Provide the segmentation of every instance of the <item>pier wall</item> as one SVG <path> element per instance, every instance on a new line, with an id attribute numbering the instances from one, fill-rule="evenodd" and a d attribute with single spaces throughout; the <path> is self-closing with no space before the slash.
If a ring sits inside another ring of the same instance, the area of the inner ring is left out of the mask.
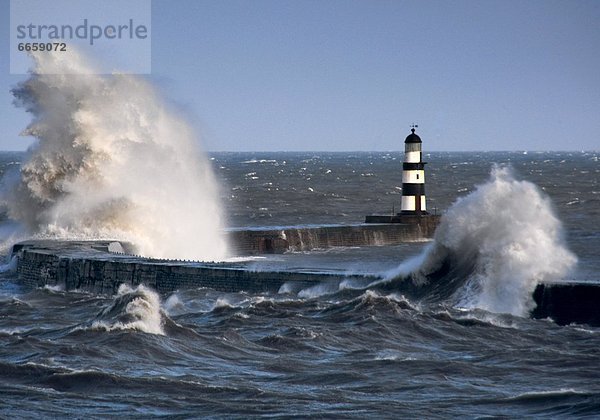
<path id="1" fill-rule="evenodd" d="M 286 282 L 303 288 L 328 280 L 341 280 L 348 278 L 338 274 L 298 272 L 254 272 L 228 264 L 180 262 L 148 259 L 129 256 L 119 257 L 109 252 L 112 245 L 116 245 L 125 252 L 132 252 L 129 244 L 100 241 L 89 242 L 31 241 L 13 245 L 13 254 L 18 257 L 17 272 L 20 280 L 25 284 L 35 287 L 47 285 L 59 285 L 67 290 L 82 289 L 98 293 L 114 294 L 121 283 L 133 285 L 144 283 L 160 292 L 174 291 L 181 288 L 204 287 L 227 292 L 246 291 L 250 292 L 265 291 L 277 291 Z M 341 246 L 390 245 L 432 237 L 440 218 L 434 216 L 421 219 L 416 223 L 341 225 L 294 227 L 284 227 L 276 229 L 255 229 L 233 230 L 228 232 L 229 240 L 234 252 L 239 255 L 301 251 Z"/>
<path id="2" fill-rule="evenodd" d="M 350 225 L 338 225 L 307 227 L 283 227 L 279 229 L 255 229 L 233 230 L 228 232 L 229 241 L 234 251 L 239 254 L 279 253 L 287 251 L 304 251 L 344 246 L 377 246 L 390 245 L 432 238 L 439 221 L 439 216 L 431 215 L 410 223 L 370 224 Z"/>
<path id="3" fill-rule="evenodd" d="M 540 319 L 549 318 L 561 325 L 573 323 L 587 324 L 596 326 L 600 326 L 600 285 L 588 283 L 550 283 L 538 285 L 533 296 L 537 306 L 532 313 L 532 317 Z"/>
<path id="4" fill-rule="evenodd" d="M 364 276 L 344 276 L 339 274 L 299 272 L 251 271 L 246 269 L 226 266 L 222 264 L 204 265 L 197 263 L 138 261 L 129 260 L 113 261 L 100 254 L 96 257 L 91 256 L 83 258 L 64 256 L 46 250 L 24 249 L 17 253 L 17 275 L 21 282 L 32 287 L 59 286 L 67 290 L 84 290 L 96 293 L 114 294 L 122 283 L 134 286 L 142 283 L 153 288 L 159 292 L 171 292 L 179 289 L 204 287 L 225 292 L 277 292 L 285 283 L 297 291 L 324 281 L 340 281 L 347 278 L 358 279 L 369 278 Z"/>

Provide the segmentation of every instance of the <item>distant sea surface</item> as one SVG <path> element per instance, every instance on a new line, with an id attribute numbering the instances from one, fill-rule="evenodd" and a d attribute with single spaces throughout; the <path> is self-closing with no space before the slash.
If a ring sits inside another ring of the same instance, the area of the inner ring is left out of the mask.
<path id="1" fill-rule="evenodd" d="M 186 290 L 163 296 L 146 287 L 121 288 L 115 297 L 51 288 L 30 289 L 20 285 L 10 267 L 3 267 L 0 284 L 0 418 L 53 417 L 165 416 L 230 418 L 308 416 L 335 418 L 431 418 L 495 416 L 504 417 L 600 417 L 600 328 L 583 325 L 558 326 L 554 322 L 464 307 L 452 303 L 411 300 L 392 290 L 343 290 L 329 293 L 273 294 L 223 293 L 208 289 Z M 230 228 L 360 223 L 368 213 L 388 214 L 400 210 L 403 153 L 214 153 L 211 158 Z M 425 153 L 428 211 L 444 214 L 454 203 L 488 181 L 493 164 L 510 165 L 516 179 L 533 182 L 545 193 L 564 228 L 564 242 L 579 261 L 565 280 L 600 283 L 600 153 L 589 152 Z M 428 242 L 381 247 L 341 248 L 249 258 L 257 267 L 306 268 L 375 273 L 390 270 L 423 251 Z M 0 173 L 19 166 L 25 154 L 0 152 Z M 533 204 L 529 196 L 522 197 L 523 210 Z"/>

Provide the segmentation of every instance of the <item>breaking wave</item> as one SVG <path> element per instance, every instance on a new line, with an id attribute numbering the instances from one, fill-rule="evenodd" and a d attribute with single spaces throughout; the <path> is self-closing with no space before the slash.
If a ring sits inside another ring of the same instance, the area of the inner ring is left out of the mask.
<path id="1" fill-rule="evenodd" d="M 163 328 L 164 324 L 163 316 L 166 316 L 161 309 L 159 295 L 154 291 L 142 285 L 133 288 L 123 283 L 119 288 L 117 295 L 113 303 L 99 314 L 97 318 L 92 324 L 92 329 L 109 331 L 118 330 L 135 330 L 151 334 L 164 335 L 165 333 Z"/>
<path id="2" fill-rule="evenodd" d="M 35 65 L 29 78 L 12 90 L 16 105 L 31 113 L 32 121 L 23 133 L 37 139 L 21 169 L 5 176 L 3 200 L 11 219 L 20 223 L 30 236 L 78 239 L 112 238 L 133 242 L 141 254 L 152 257 L 217 260 L 227 257 L 227 246 L 222 232 L 223 218 L 211 165 L 197 147 L 197 140 L 190 126 L 161 100 L 151 85 L 141 78 L 125 74 L 95 75 L 93 67 L 74 51 L 66 53 L 39 53 L 34 55 Z"/>
<path id="3" fill-rule="evenodd" d="M 574 266 L 577 260 L 566 246 L 561 222 L 555 215 L 549 198 L 531 182 L 516 180 L 510 167 L 495 166 L 492 170 L 490 180 L 479 186 L 469 195 L 461 198 L 444 214 L 433 241 L 421 255 L 386 274 L 386 285 L 393 284 L 413 295 L 429 299 L 449 299 L 457 306 L 468 308 L 478 308 L 493 312 L 525 316 L 535 307 L 532 295 L 538 282 L 561 281 Z"/>

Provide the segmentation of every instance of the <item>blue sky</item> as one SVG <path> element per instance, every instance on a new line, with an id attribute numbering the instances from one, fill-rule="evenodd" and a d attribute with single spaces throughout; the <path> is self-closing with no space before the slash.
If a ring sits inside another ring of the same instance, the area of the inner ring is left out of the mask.
<path id="1" fill-rule="evenodd" d="M 274 0 L 212 1 L 152 0 L 152 73 L 146 77 L 158 87 L 164 97 L 194 125 L 205 148 L 211 151 L 364 150 L 401 150 L 411 123 L 418 123 L 425 150 L 600 150 L 600 1 L 492 1 Z M 0 150 L 23 150 L 30 141 L 17 135 L 30 120 L 23 110 L 14 108 L 9 89 L 25 77 L 8 74 L 9 0 L 0 0 L 0 36 L 3 40 L 0 52 Z"/>

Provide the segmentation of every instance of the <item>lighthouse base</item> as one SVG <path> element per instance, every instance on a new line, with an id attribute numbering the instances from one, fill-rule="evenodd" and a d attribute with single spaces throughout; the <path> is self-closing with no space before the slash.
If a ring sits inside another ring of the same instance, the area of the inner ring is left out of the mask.
<path id="1" fill-rule="evenodd" d="M 422 212 L 421 215 L 413 214 L 398 213 L 394 215 L 367 215 L 365 218 L 365 223 L 372 223 L 387 224 L 392 223 L 413 224 L 426 225 L 432 227 L 434 231 L 440 220 L 441 215 L 434 215 L 426 212 Z"/>

